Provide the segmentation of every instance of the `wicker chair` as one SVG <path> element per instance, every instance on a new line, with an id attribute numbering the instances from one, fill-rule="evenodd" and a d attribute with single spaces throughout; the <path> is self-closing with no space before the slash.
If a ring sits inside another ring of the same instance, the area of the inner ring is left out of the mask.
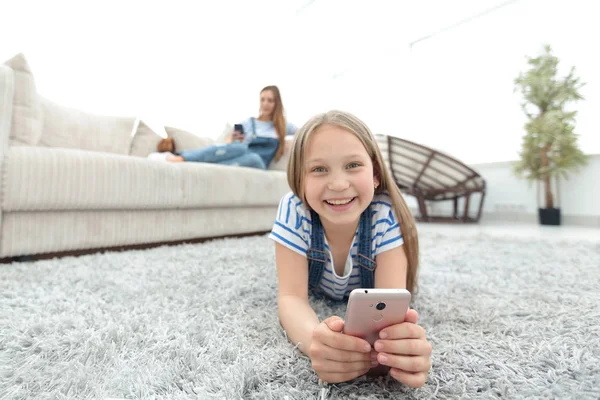
<path id="1" fill-rule="evenodd" d="M 416 220 L 426 222 L 478 222 L 481 216 L 485 196 L 486 182 L 478 173 L 461 162 L 443 153 L 413 142 L 395 137 L 384 135 L 376 135 L 382 153 L 394 180 L 404 194 L 412 195 L 417 199 L 420 215 L 415 217 Z M 427 208 L 427 202 L 439 202 L 442 201 L 453 201 L 453 215 L 429 215 Z M 475 215 L 470 215 L 469 210 L 473 194 L 480 194 L 480 201 Z M 459 202 L 460 198 L 464 198 L 464 206 L 462 215 L 459 215 Z"/>

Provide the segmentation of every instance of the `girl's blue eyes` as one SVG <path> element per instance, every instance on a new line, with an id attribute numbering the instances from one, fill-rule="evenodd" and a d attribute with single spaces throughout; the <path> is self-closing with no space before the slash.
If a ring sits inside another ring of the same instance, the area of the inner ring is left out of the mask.
<path id="1" fill-rule="evenodd" d="M 347 165 L 346 168 L 353 168 L 360 167 L 360 163 L 354 162 Z M 313 172 L 326 172 L 326 169 L 323 167 L 316 167 L 311 170 Z"/>

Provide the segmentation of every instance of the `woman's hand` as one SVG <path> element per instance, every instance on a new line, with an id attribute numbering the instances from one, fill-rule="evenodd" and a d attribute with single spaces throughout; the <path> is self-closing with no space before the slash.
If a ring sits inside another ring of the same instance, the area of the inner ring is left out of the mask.
<path id="1" fill-rule="evenodd" d="M 411 309 L 406 314 L 405 322 L 385 328 L 380 331 L 380 339 L 375 342 L 374 347 L 378 353 L 377 358 L 380 364 L 390 366 L 390 375 L 397 380 L 411 387 L 420 387 L 424 385 L 431 367 L 431 362 L 430 357 L 432 350 L 431 344 L 427 341 L 424 330 L 421 326 L 417 325 L 418 315 L 416 311 Z"/>
<path id="2" fill-rule="evenodd" d="M 232 142 L 237 142 L 235 141 L 243 142 L 245 138 L 243 134 L 242 133 L 238 131 L 234 131 L 232 134 L 231 138 Z"/>
<path id="3" fill-rule="evenodd" d="M 330 383 L 349 381 L 366 373 L 371 368 L 378 365 L 375 359 L 376 355 L 367 341 L 353 336 L 343 334 L 344 321 L 335 315 L 321 322 L 313 331 L 311 343 L 308 350 L 308 354 L 311 359 L 313 368 L 321 380 Z"/>

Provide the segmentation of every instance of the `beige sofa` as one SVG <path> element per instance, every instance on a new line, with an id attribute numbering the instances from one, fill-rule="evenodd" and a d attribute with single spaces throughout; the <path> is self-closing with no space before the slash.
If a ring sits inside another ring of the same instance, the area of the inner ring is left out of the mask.
<path id="1" fill-rule="evenodd" d="M 160 137 L 136 117 L 127 118 L 94 115 L 58 105 L 37 93 L 35 80 L 24 56 L 20 54 L 0 65 L 0 260 L 16 257 L 150 244 L 269 231 L 272 226 L 280 198 L 289 190 L 285 174 L 286 156 L 267 171 L 238 167 L 196 163 L 168 163 L 149 160 L 146 155 L 155 150 Z M 202 147 L 212 144 L 214 140 L 199 137 L 179 129 L 166 127 L 167 134 L 174 137 L 179 150 Z"/>

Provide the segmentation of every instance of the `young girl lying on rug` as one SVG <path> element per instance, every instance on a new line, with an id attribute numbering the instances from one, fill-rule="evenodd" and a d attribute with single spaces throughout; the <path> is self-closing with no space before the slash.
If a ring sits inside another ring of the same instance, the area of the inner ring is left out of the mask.
<path id="1" fill-rule="evenodd" d="M 278 293 L 279 318 L 289 338 L 300 350 L 311 358 L 313 368 L 321 380 L 330 383 L 348 381 L 363 375 L 378 364 L 391 367 L 390 375 L 410 387 L 424 386 L 430 367 L 431 346 L 427 340 L 423 328 L 417 325 L 418 316 L 415 310 L 409 310 L 403 323 L 382 329 L 373 350 L 367 341 L 342 333 L 345 321 L 334 315 L 320 322 L 308 301 L 309 291 L 314 295 L 343 301 L 354 288 L 372 287 L 381 288 L 405 288 L 413 293 L 417 286 L 418 240 L 414 220 L 397 186 L 391 178 L 375 139 L 366 125 L 353 115 L 338 110 L 312 117 L 296 134 L 288 166 L 288 183 L 293 191 L 282 198 L 270 237 L 276 242 L 276 258 L 279 284 Z M 361 272 L 357 260 L 364 257 L 375 261 L 375 270 L 371 270 L 367 283 L 361 281 Z M 372 221 L 370 232 L 358 229 L 361 217 Z M 327 263 L 317 261 L 324 250 Z M 366 241 L 371 245 L 359 246 Z"/>

